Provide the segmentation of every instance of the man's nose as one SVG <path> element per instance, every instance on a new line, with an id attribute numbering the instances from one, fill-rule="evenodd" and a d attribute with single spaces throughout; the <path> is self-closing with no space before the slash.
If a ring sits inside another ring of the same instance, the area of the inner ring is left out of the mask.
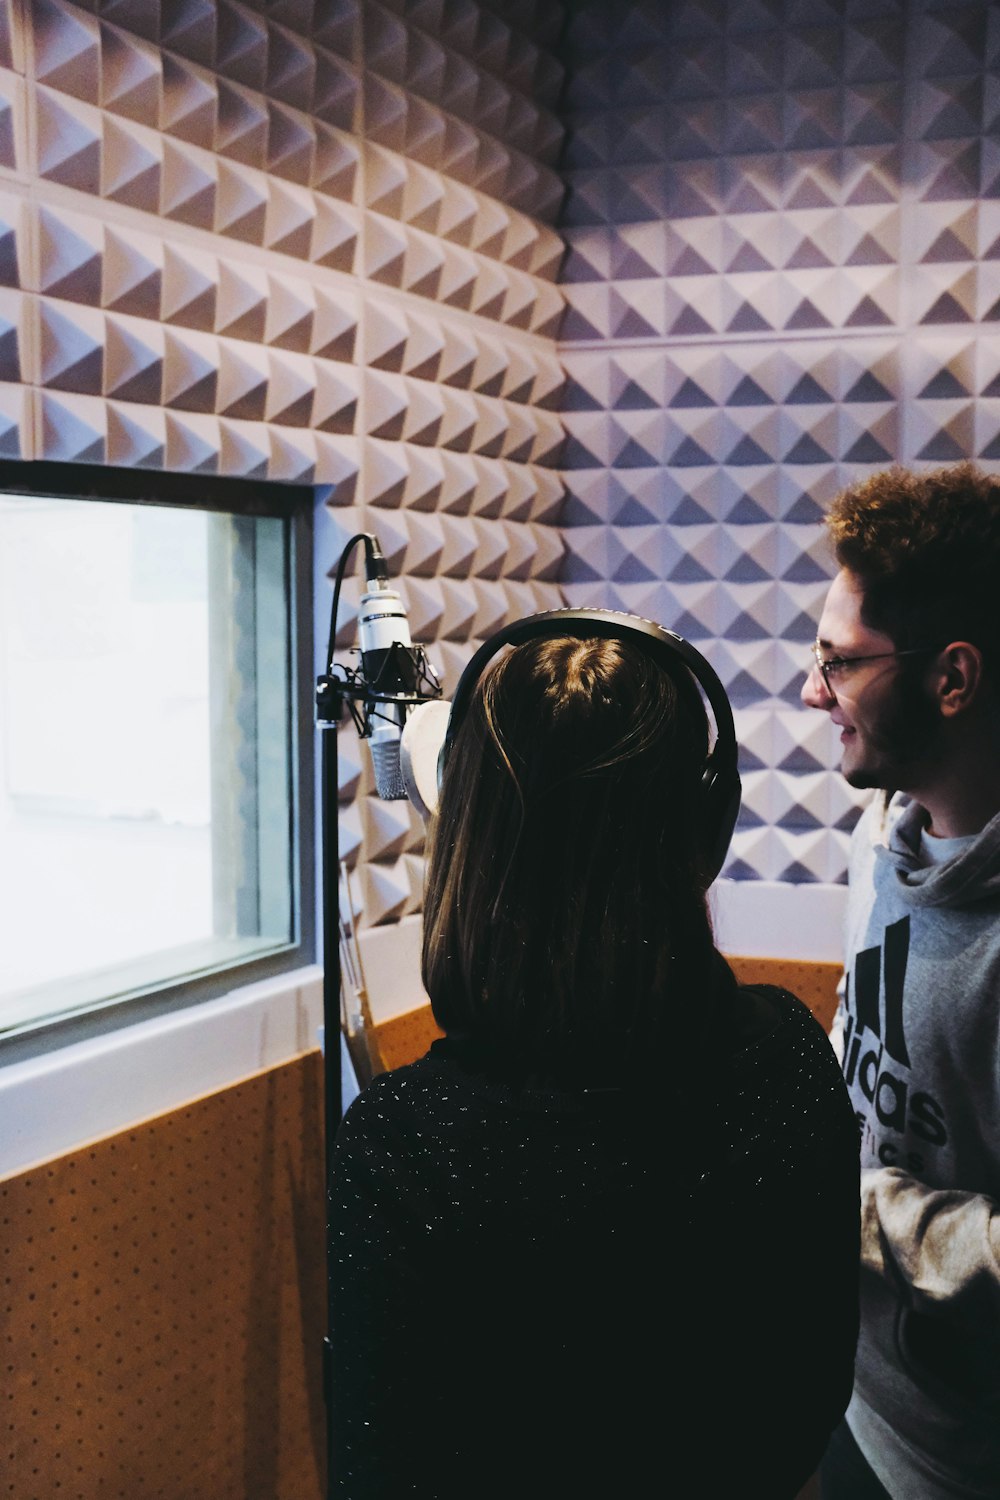
<path id="1" fill-rule="evenodd" d="M 836 701 L 835 695 L 831 692 L 818 665 L 814 662 L 806 675 L 800 694 L 803 704 L 808 707 L 823 710 L 829 710 Z"/>

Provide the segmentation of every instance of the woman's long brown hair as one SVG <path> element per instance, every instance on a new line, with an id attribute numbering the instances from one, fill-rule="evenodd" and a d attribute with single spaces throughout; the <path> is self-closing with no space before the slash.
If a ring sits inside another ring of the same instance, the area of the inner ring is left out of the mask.
<path id="1" fill-rule="evenodd" d="M 619 1076 L 668 1044 L 696 1034 L 698 1009 L 709 1007 L 714 948 L 706 904 L 700 788 L 708 747 L 708 723 L 699 693 L 682 666 L 676 680 L 632 643 L 617 639 L 557 637 L 527 641 L 493 663 L 480 681 L 451 747 L 431 839 L 424 914 L 423 977 L 439 1026 L 481 1038 L 523 1074 Z"/>

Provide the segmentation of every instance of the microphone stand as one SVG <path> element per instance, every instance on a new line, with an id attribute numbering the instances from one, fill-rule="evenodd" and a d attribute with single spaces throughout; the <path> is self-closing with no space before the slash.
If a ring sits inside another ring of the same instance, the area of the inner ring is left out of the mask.
<path id="1" fill-rule="evenodd" d="M 339 676 L 333 660 L 339 596 L 349 554 L 358 542 L 364 542 L 369 563 L 382 552 L 374 535 L 359 532 L 347 543 L 339 561 L 334 590 L 325 673 L 316 678 L 316 722 L 321 734 L 321 846 L 323 911 L 324 1141 L 325 1156 L 327 1333 L 323 1339 L 323 1385 L 327 1416 L 327 1500 L 334 1498 L 332 1345 L 329 1331 L 333 1324 L 335 1241 L 332 1206 L 334 1201 L 332 1170 L 334 1141 L 343 1113 L 344 1075 L 343 1054 L 346 1047 L 361 1087 L 373 1077 L 372 1039 L 363 1025 L 360 1035 L 346 1026 L 342 1001 L 342 968 L 340 955 L 339 836 L 338 818 L 339 790 L 337 731 L 347 708 L 362 739 L 372 736 L 372 717 L 383 717 L 382 704 L 398 713 L 441 694 L 441 686 L 421 647 L 413 647 L 417 688 L 425 682 L 427 692 L 383 692 L 365 681 L 363 672 L 341 665 Z"/>

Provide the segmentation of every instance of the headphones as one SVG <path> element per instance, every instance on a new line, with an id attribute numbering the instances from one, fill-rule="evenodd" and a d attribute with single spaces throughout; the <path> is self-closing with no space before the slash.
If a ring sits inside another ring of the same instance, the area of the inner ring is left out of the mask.
<path id="1" fill-rule="evenodd" d="M 425 816 L 434 809 L 446 762 L 479 680 L 489 662 L 506 646 L 516 646 L 533 639 L 562 636 L 616 638 L 630 643 L 669 674 L 675 677 L 679 666 L 689 672 L 703 692 L 715 722 L 716 738 L 702 772 L 702 818 L 709 878 L 714 881 L 725 860 L 740 808 L 741 784 L 738 769 L 738 749 L 731 706 L 720 679 L 702 654 L 681 636 L 659 624 L 634 615 L 603 609 L 563 608 L 530 615 L 495 633 L 475 652 L 461 676 L 450 706 L 441 701 L 421 705 L 407 720 L 401 742 L 401 767 L 409 798 Z M 433 790 L 427 795 L 433 773 Z"/>

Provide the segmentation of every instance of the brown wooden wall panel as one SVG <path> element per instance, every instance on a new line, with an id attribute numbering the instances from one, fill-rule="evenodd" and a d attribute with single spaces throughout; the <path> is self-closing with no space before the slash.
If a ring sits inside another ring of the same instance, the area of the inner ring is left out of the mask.
<path id="1" fill-rule="evenodd" d="M 325 1310 L 322 1066 L 319 1053 L 312 1054 L 0 1184 L 4 1425 L 0 1430 L 0 1494 L 22 1500 L 321 1500 L 326 1425 L 320 1372 Z"/>
<path id="2" fill-rule="evenodd" d="M 424 1055 L 432 1043 L 443 1035 L 434 1018 L 429 1003 L 380 1023 L 376 1028 L 377 1051 L 383 1070 L 387 1070 L 404 1065 Z"/>
<path id="3" fill-rule="evenodd" d="M 829 1033 L 837 1006 L 836 987 L 842 972 L 842 965 L 835 963 L 726 955 L 728 962 L 741 983 L 766 983 L 783 987 L 793 993 L 806 1004 Z"/>

